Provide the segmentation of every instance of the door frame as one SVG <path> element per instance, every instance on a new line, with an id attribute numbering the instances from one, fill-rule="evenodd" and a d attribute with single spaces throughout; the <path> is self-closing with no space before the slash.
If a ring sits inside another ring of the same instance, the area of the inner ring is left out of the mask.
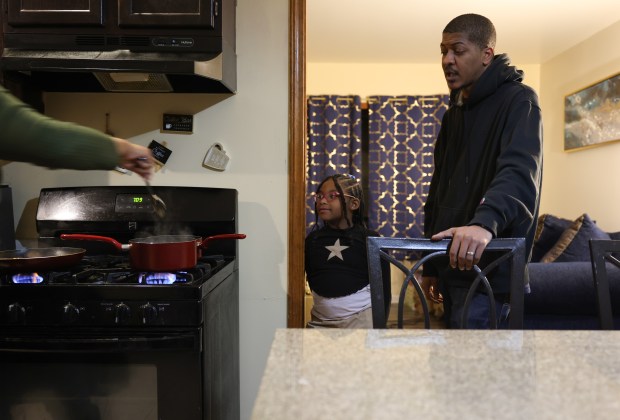
<path id="1" fill-rule="evenodd" d="M 288 156 L 289 161 L 288 174 L 288 277 L 287 328 L 303 328 L 304 319 L 305 274 L 304 265 L 305 213 L 306 181 L 306 148 L 307 144 L 306 135 L 307 126 L 306 95 L 306 0 L 289 0 L 289 116 L 288 129 L 289 133 Z"/>

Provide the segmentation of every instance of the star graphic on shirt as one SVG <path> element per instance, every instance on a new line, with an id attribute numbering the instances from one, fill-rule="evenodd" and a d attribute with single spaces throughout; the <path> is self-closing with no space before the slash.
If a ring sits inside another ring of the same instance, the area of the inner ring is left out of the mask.
<path id="1" fill-rule="evenodd" d="M 338 238 L 333 246 L 328 246 L 324 247 L 331 252 L 330 253 L 327 259 L 328 260 L 329 260 L 334 257 L 337 257 L 343 260 L 342 251 L 350 247 L 348 246 L 342 246 L 340 245 L 340 241 Z"/>

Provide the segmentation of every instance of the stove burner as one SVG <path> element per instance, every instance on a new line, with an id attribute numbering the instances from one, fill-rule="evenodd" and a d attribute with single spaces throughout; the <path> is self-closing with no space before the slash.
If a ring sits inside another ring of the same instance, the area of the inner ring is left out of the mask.
<path id="1" fill-rule="evenodd" d="M 179 275 L 177 279 L 177 275 L 174 273 L 159 272 L 155 273 L 141 273 L 138 277 L 138 283 L 142 284 L 155 285 L 161 284 L 166 285 L 170 285 L 176 283 L 184 283 L 188 280 Z"/>
<path id="2" fill-rule="evenodd" d="M 44 278 L 36 273 L 28 273 L 26 274 L 16 274 L 11 277 L 11 283 L 16 284 L 38 284 L 43 282 Z"/>
<path id="3" fill-rule="evenodd" d="M 125 254 L 102 254 L 100 255 L 85 255 L 79 264 L 59 271 L 31 272 L 12 273 L 0 271 L 0 288 L 4 286 L 12 286 L 15 293 L 37 293 L 29 296 L 48 296 L 47 289 L 51 295 L 59 293 L 63 300 L 70 296 L 88 296 L 96 291 L 96 297 L 101 298 L 108 296 L 118 296 L 122 299 L 127 296 L 138 297 L 145 293 L 154 293 L 164 299 L 174 292 L 163 290 L 177 288 L 186 290 L 179 290 L 179 294 L 190 293 L 193 287 L 199 287 L 233 260 L 220 254 L 213 254 L 200 256 L 196 265 L 192 268 L 169 272 L 147 272 L 134 270 L 131 266 L 129 257 Z M 64 287 L 70 287 L 66 291 L 58 292 Z M 0 290 L 0 301 L 4 292 Z M 151 289 L 147 291 L 137 291 L 140 289 Z M 109 287 L 114 290 L 106 292 Z M 161 288 L 162 292 L 155 291 Z M 0 324 L 2 316 L 0 312 Z"/>
<path id="4" fill-rule="evenodd" d="M 190 269 L 173 272 L 140 272 L 132 269 L 127 258 L 119 258 L 115 256 L 100 256 L 94 257 L 86 256 L 83 262 L 76 266 L 64 271 L 34 272 L 0 275 L 0 285 L 22 285 L 30 287 L 43 287 L 47 285 L 125 285 L 148 286 L 176 286 L 203 282 L 222 268 L 226 263 L 225 259 L 220 256 L 202 257 L 196 266 Z"/>

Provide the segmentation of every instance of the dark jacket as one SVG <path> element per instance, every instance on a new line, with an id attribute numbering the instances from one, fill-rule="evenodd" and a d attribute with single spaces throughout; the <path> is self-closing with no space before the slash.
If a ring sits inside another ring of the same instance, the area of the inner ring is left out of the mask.
<path id="1" fill-rule="evenodd" d="M 539 196 L 542 178 L 542 127 L 541 112 L 536 93 L 529 87 L 521 83 L 524 74 L 511 65 L 508 56 L 503 54 L 495 57 L 493 62 L 477 81 L 467 101 L 460 105 L 455 104 L 460 92 L 456 91 L 451 92 L 451 106 L 444 115 L 440 132 L 435 147 L 434 163 L 435 167 L 425 208 L 425 236 L 429 238 L 433 234 L 449 228 L 468 225 L 480 225 L 492 232 L 494 238 L 526 237 L 526 254 L 528 258 L 532 247 L 539 207 Z M 437 271 L 425 264 L 425 275 L 437 275 Z M 508 284 L 506 280 L 493 286 L 507 291 Z"/>

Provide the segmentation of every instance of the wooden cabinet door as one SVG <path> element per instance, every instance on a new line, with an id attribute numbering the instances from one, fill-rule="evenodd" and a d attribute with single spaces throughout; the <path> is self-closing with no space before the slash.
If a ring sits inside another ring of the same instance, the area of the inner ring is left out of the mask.
<path id="1" fill-rule="evenodd" d="M 43 26 L 47 25 L 54 26 L 74 25 L 91 26 L 102 26 L 104 22 L 102 10 L 102 0 L 6 0 L 7 12 L 7 23 L 12 26 Z"/>
<path id="2" fill-rule="evenodd" d="M 119 26 L 137 26 L 168 27 L 198 27 L 206 29 L 214 29 L 215 25 L 216 17 L 219 13 L 219 9 L 221 0 L 118 0 L 119 18 Z"/>

